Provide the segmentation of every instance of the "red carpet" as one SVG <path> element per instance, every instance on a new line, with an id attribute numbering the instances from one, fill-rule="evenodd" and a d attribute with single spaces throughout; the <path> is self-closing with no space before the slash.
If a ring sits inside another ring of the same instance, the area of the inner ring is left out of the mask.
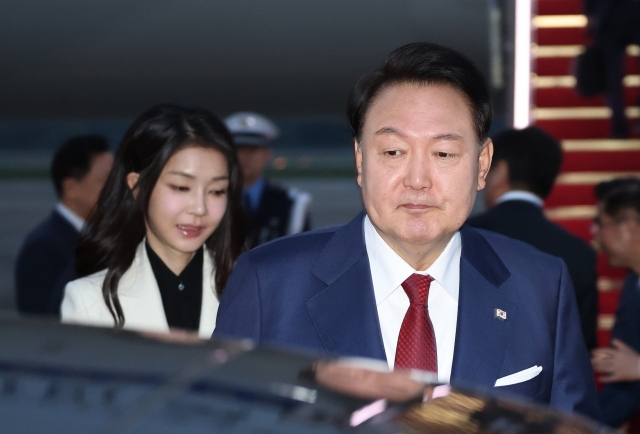
<path id="1" fill-rule="evenodd" d="M 603 95 L 593 98 L 582 98 L 574 92 L 571 73 L 576 53 L 580 52 L 586 40 L 585 26 L 566 20 L 552 26 L 543 24 L 533 32 L 534 42 L 538 48 L 534 53 L 533 71 L 537 78 L 533 80 L 532 85 L 534 123 L 562 141 L 565 149 L 565 159 L 558 184 L 545 204 L 549 216 L 571 232 L 590 242 L 591 238 L 590 228 L 595 209 L 594 185 L 598 182 L 630 173 L 640 175 L 640 140 L 606 140 L 610 133 L 610 122 Z M 599 344 L 607 346 L 620 292 L 620 287 L 626 271 L 613 269 L 607 265 L 605 258 L 600 254 L 598 268 L 600 297 Z M 537 0 L 537 16 L 562 15 L 583 15 L 582 0 Z M 625 60 L 627 81 L 625 89 L 627 106 L 631 108 L 640 94 L 640 79 L 637 56 L 638 49 L 631 48 Z M 638 113 L 631 111 L 629 115 L 637 118 Z"/>

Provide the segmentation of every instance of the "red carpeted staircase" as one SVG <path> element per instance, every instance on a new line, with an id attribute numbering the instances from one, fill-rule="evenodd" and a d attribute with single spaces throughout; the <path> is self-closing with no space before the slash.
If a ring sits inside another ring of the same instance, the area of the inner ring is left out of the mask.
<path id="1" fill-rule="evenodd" d="M 602 181 L 629 175 L 640 177 L 640 138 L 625 140 L 609 140 L 610 128 L 610 113 L 604 102 L 604 96 L 586 99 L 578 96 L 574 90 L 575 81 L 571 74 L 574 57 L 582 51 L 584 43 L 588 40 L 586 32 L 586 19 L 583 15 L 582 0 L 538 0 L 533 18 L 533 61 L 532 66 L 533 122 L 563 142 L 565 157 L 561 175 L 555 188 L 545 204 L 548 216 L 571 232 L 591 242 L 590 226 L 595 213 L 594 185 Z M 627 270 L 613 269 L 608 266 L 604 257 L 600 253 L 598 264 L 598 288 L 600 292 L 599 343 L 602 347 L 608 345 L 622 283 Z M 640 111 L 634 104 L 640 94 L 640 74 L 637 57 L 640 53 L 640 47 L 632 46 L 627 49 L 625 87 L 627 115 L 632 121 L 640 117 Z"/>

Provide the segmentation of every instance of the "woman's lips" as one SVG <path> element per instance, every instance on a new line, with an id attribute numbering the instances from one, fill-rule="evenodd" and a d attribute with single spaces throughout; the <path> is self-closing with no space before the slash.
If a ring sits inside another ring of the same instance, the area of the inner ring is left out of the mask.
<path id="1" fill-rule="evenodd" d="M 204 226 L 182 225 L 178 224 L 177 227 L 182 234 L 184 236 L 190 238 L 196 237 L 200 235 L 204 229 Z"/>

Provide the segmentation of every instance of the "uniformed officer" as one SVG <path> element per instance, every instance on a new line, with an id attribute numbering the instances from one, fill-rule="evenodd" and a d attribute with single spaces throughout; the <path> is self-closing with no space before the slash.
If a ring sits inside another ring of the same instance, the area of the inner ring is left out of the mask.
<path id="1" fill-rule="evenodd" d="M 248 217 L 248 243 L 250 248 L 282 236 L 298 233 L 310 229 L 309 208 L 311 201 L 311 195 L 293 188 L 287 189 L 272 184 L 264 178 L 264 169 L 273 154 L 269 144 L 279 136 L 279 131 L 276 125 L 265 117 L 255 113 L 247 112 L 239 112 L 226 117 L 225 122 L 233 136 L 237 146 L 240 163 L 243 172 L 244 184 L 242 203 Z"/>

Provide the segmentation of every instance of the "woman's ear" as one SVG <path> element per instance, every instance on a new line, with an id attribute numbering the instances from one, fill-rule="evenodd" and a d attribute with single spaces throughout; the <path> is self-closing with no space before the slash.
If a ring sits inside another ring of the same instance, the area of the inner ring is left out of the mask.
<path id="1" fill-rule="evenodd" d="M 132 192 L 134 199 L 136 198 L 138 190 L 137 185 L 140 176 L 139 173 L 134 172 L 130 172 L 127 176 L 126 179 L 128 186 Z"/>

